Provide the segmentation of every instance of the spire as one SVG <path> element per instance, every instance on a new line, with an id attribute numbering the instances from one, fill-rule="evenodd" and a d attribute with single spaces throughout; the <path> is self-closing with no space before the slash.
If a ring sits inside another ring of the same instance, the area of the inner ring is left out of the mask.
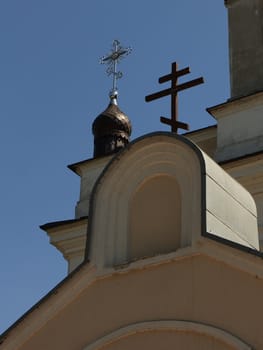
<path id="1" fill-rule="evenodd" d="M 94 121 L 92 126 L 92 130 L 94 137 L 94 157 L 106 156 L 117 152 L 128 144 L 131 133 L 131 124 L 128 117 L 120 110 L 117 104 L 118 91 L 117 84 L 117 80 L 123 76 L 122 72 L 118 71 L 117 64 L 126 56 L 131 52 L 131 48 L 123 48 L 118 40 L 114 40 L 112 46 L 111 52 L 100 59 L 100 64 L 106 64 L 109 66 L 106 70 L 108 76 L 112 75 L 113 79 L 112 88 L 109 94 L 110 102 L 106 110 L 99 115 Z"/>

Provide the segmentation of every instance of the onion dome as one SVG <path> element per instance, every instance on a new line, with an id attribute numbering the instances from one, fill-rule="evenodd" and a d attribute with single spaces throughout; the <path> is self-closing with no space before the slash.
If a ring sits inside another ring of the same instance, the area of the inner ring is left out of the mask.
<path id="1" fill-rule="evenodd" d="M 129 143 L 129 138 L 131 134 L 131 124 L 129 119 L 119 108 L 116 101 L 116 97 L 114 96 L 105 111 L 100 114 L 94 121 L 92 125 L 92 130 L 94 137 L 94 157 L 98 157 L 105 156 L 116 153 L 123 148 Z"/>

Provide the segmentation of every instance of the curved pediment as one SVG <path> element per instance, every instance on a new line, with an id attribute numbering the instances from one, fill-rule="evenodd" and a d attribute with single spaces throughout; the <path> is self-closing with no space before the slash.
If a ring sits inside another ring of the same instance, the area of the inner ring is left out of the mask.
<path id="1" fill-rule="evenodd" d="M 211 326 L 195 322 L 176 320 L 158 320 L 160 321 L 142 322 L 126 326 L 115 331 L 87 346 L 82 350 L 98 350 L 103 349 L 107 350 L 130 349 L 143 349 L 162 350 L 175 348 L 201 350 L 205 349 L 224 350 L 230 349 L 243 350 L 250 350 L 252 348 L 236 337 L 229 333 L 218 328 Z"/>
<path id="2" fill-rule="evenodd" d="M 109 164 L 96 183 L 92 196 L 89 223 L 87 258 L 101 268 L 125 263 L 133 260 L 161 254 L 165 254 L 192 245 L 203 235 L 212 235 L 244 245 L 252 249 L 258 249 L 258 241 L 256 211 L 254 201 L 247 191 L 234 180 L 192 142 L 181 136 L 163 132 L 151 134 L 134 141 L 124 151 L 119 153 Z"/>

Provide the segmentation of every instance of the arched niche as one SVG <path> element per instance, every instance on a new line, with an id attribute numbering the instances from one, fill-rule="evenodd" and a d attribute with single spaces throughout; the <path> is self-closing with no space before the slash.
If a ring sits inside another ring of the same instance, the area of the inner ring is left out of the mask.
<path id="1" fill-rule="evenodd" d="M 134 192 L 130 201 L 129 216 L 128 248 L 127 253 L 128 260 L 132 260 L 143 257 L 147 257 L 155 255 L 168 253 L 174 251 L 180 247 L 181 229 L 181 219 L 182 209 L 181 207 L 182 199 L 179 185 L 175 177 L 169 176 L 165 174 L 158 174 L 143 181 Z"/>
<path id="2" fill-rule="evenodd" d="M 90 208 L 89 219 L 89 228 L 87 240 L 87 258 L 95 263 L 100 268 L 122 264 L 132 260 L 158 254 L 164 254 L 192 244 L 193 237 L 201 234 L 202 224 L 203 197 L 201 193 L 204 189 L 202 179 L 202 158 L 196 150 L 194 145 L 180 136 L 175 136 L 170 133 L 159 133 L 150 135 L 137 140 L 114 158 L 109 164 L 98 180 L 93 191 Z M 142 214 L 136 207 L 142 198 L 145 206 Z M 156 224 L 155 228 L 147 222 L 150 215 Z M 161 225 L 157 224 L 156 214 L 161 215 Z M 159 194 L 161 206 L 156 201 Z M 144 220 L 144 222 L 134 222 L 137 220 Z M 155 198 L 155 202 L 152 202 L 151 197 Z M 165 215 L 167 215 L 167 221 L 165 224 Z M 151 237 L 151 227 L 154 231 Z M 160 231 L 163 224 L 163 232 Z M 156 247 L 160 242 L 160 248 Z"/>

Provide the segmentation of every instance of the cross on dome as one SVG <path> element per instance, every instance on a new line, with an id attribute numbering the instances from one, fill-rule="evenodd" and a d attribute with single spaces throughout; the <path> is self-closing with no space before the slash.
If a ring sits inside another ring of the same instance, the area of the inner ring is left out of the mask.
<path id="1" fill-rule="evenodd" d="M 132 49 L 130 47 L 126 48 L 123 48 L 118 40 L 114 40 L 112 45 L 112 49 L 110 53 L 104 56 L 100 59 L 100 63 L 103 64 L 107 64 L 109 68 L 105 69 L 108 76 L 112 75 L 113 77 L 113 84 L 109 94 L 111 101 L 115 101 L 116 104 L 116 100 L 118 93 L 117 84 L 117 80 L 121 78 L 124 74 L 122 72 L 117 70 L 117 65 L 120 61 L 122 59 L 129 54 L 130 54 Z"/>

